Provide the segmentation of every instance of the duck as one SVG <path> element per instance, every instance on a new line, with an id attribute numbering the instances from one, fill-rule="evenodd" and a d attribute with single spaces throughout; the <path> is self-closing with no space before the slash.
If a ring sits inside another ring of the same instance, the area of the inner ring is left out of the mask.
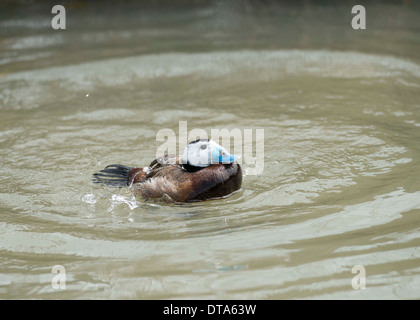
<path id="1" fill-rule="evenodd" d="M 225 198 L 229 196 L 241 188 L 242 182 L 242 172 L 241 167 L 238 163 L 240 156 L 230 154 L 226 149 L 211 139 L 198 139 L 187 144 L 182 155 L 171 155 L 167 154 L 154 160 L 146 167 L 133 167 L 117 164 L 111 164 L 93 175 L 93 182 L 118 187 L 127 187 L 131 189 L 135 196 L 139 196 L 145 200 L 154 199 L 159 199 L 177 202 L 191 202 Z"/>

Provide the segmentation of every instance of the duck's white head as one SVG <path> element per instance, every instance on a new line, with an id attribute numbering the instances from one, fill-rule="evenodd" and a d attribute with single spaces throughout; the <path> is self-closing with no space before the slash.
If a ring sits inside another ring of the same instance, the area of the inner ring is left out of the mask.
<path id="1" fill-rule="evenodd" d="M 232 155 L 224 148 L 212 140 L 206 139 L 200 139 L 189 143 L 186 147 L 183 154 L 182 159 L 182 163 L 197 167 L 206 167 L 212 164 L 216 164 L 220 163 L 224 164 L 228 164 L 232 163 L 240 158 L 240 156 Z"/>

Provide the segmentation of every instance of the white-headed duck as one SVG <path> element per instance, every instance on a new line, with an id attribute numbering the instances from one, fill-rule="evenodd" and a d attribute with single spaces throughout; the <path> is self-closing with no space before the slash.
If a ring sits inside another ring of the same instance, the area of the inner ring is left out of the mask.
<path id="1" fill-rule="evenodd" d="M 212 140 L 200 139 L 189 143 L 186 147 L 182 156 L 176 155 L 166 155 L 152 161 L 148 167 L 136 168 L 116 164 L 110 165 L 94 175 L 94 182 L 121 187 L 131 187 L 135 195 L 140 196 L 145 199 L 167 199 L 177 202 L 184 202 L 199 201 L 226 197 L 241 188 L 242 178 L 241 166 L 235 161 L 240 157 L 231 154 L 224 148 Z"/>

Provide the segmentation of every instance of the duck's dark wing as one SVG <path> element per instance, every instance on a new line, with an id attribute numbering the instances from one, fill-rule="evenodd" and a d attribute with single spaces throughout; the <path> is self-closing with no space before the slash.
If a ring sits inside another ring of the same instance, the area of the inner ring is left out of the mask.
<path id="1" fill-rule="evenodd" d="M 191 172 L 186 171 L 180 164 L 170 164 L 160 165 L 154 169 L 152 178 L 140 182 L 133 186 L 134 192 L 144 198 L 169 198 L 174 201 L 179 202 L 183 202 L 196 201 L 224 197 L 239 189 L 242 181 L 242 174 L 240 166 L 235 163 L 226 165 L 222 164 L 215 164 L 197 171 Z"/>
<path id="2" fill-rule="evenodd" d="M 153 177 L 156 173 L 160 172 L 162 168 L 175 165 L 180 167 L 181 159 L 181 157 L 177 155 L 171 154 L 172 155 L 165 154 L 164 156 L 157 158 L 151 162 L 148 168 L 147 169 L 147 174 L 145 178 L 149 178 Z"/>

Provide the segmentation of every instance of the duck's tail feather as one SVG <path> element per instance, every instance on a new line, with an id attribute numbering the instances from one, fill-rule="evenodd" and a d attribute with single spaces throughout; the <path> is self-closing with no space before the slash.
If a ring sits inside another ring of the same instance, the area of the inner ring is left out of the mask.
<path id="1" fill-rule="evenodd" d="M 126 187 L 128 184 L 130 172 L 133 168 L 123 165 L 117 164 L 113 164 L 108 166 L 104 169 L 97 173 L 93 174 L 93 183 L 100 183 L 105 184 L 111 186 L 122 187 Z"/>

